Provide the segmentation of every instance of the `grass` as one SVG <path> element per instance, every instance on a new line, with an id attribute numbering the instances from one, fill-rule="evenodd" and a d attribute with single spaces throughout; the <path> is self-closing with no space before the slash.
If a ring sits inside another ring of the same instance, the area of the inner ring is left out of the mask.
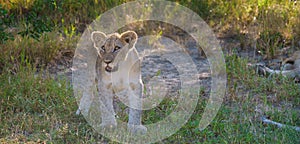
<path id="1" fill-rule="evenodd" d="M 227 60 L 228 65 L 227 66 L 227 72 L 230 82 L 229 80 L 229 85 L 234 86 L 229 90 L 233 93 L 237 92 L 238 87 L 237 86 L 241 84 L 245 89 L 249 89 L 254 92 L 257 93 L 265 94 L 269 96 L 271 96 L 274 101 L 270 101 L 270 103 L 277 103 L 281 101 L 291 102 L 292 103 L 296 106 L 300 104 L 299 89 L 299 85 L 293 82 L 293 79 L 284 77 L 283 76 L 263 77 L 259 77 L 255 72 L 255 68 L 251 69 L 248 65 L 248 63 L 250 63 L 247 59 L 241 58 L 234 54 L 234 55 L 228 57 Z"/>
<path id="2" fill-rule="evenodd" d="M 268 87 L 262 87 L 254 90 L 251 83 L 261 83 L 256 81 L 258 79 L 264 79 L 260 82 L 269 81 L 254 74 L 250 68 L 244 71 L 251 71 L 247 74 L 243 74 L 238 70 L 240 65 L 244 65 L 247 61 L 233 56 L 228 58 L 229 63 L 228 68 L 230 80 L 234 79 L 233 83 L 243 84 L 243 87 L 234 87 L 235 84 L 230 85 L 228 93 L 225 101 L 217 115 L 210 125 L 203 131 L 198 130 L 198 124 L 205 106 L 205 101 L 199 101 L 195 112 L 185 126 L 172 136 L 162 141 L 162 143 L 248 143 L 299 143 L 299 139 L 300 133 L 289 129 L 280 129 L 271 125 L 264 125 L 259 119 L 260 116 L 264 115 L 275 121 L 290 125 L 299 126 L 299 111 L 294 108 L 300 104 L 299 97 L 299 88 L 292 89 L 290 95 L 283 97 L 286 93 L 281 97 L 281 93 L 269 91 Z M 1 121 L 0 126 L 0 142 L 4 143 L 27 142 L 68 143 L 90 143 L 108 141 L 108 140 L 98 135 L 86 122 L 82 116 L 74 115 L 77 107 L 69 82 L 65 79 L 54 79 L 50 77 L 44 77 L 40 74 L 36 74 L 33 69 L 22 67 L 16 75 L 4 74 L 0 76 L 1 83 L 0 90 L 1 98 L 0 117 Z M 155 123 L 158 119 L 163 119 L 172 109 L 177 100 L 168 99 L 163 101 L 159 107 L 148 111 L 144 115 L 143 120 L 145 124 Z M 276 88 L 284 88 L 288 86 L 293 86 L 293 83 L 279 83 Z M 122 121 L 128 120 L 124 111 L 117 113 Z M 277 93 L 277 97 L 265 99 L 266 95 L 274 96 Z M 275 78 L 271 81 L 280 81 Z M 122 110 L 127 109 L 123 105 Z M 287 104 L 280 104 L 282 101 Z M 269 85 L 263 83 L 261 85 Z"/>
<path id="3" fill-rule="evenodd" d="M 23 37 L 19 36 L 12 40 L 7 41 L 7 43 L 1 46 L 0 61 L 0 66 L 8 68 L 15 70 L 18 69 L 19 65 L 24 62 L 24 60 L 32 64 L 36 67 L 41 67 L 46 65 L 50 63 L 54 59 L 58 58 L 59 54 L 62 50 L 70 50 L 74 51 L 74 47 L 75 47 L 78 36 L 68 37 L 64 37 L 59 35 L 55 32 L 50 32 L 43 34 L 37 41 L 33 38 L 29 37 Z M 0 70 L 1 72 L 1 67 Z"/>
<path id="4" fill-rule="evenodd" d="M 0 0 L 0 25 L 0 35 L 2 39 L 0 45 L 0 143 L 90 143 L 105 142 L 114 143 L 98 134 L 85 120 L 82 115 L 75 115 L 77 104 L 72 92 L 72 88 L 68 79 L 54 78 L 47 73 L 46 66 L 55 60 L 60 59 L 59 54 L 64 50 L 74 51 L 78 39 L 86 26 L 101 13 L 128 0 L 96 1 L 39 1 L 29 0 L 25 1 L 15 0 L 10 1 Z M 269 77 L 258 76 L 253 68 L 248 65 L 252 60 L 239 57 L 234 53 L 226 57 L 228 80 L 227 93 L 222 106 L 218 114 L 209 126 L 203 131 L 197 129 L 203 111 L 206 105 L 204 101 L 199 101 L 195 112 L 190 119 L 178 132 L 159 143 L 300 143 L 299 137 L 300 133 L 290 129 L 284 128 L 280 129 L 272 125 L 265 125 L 259 120 L 261 116 L 265 116 L 272 120 L 292 126 L 300 126 L 299 114 L 300 96 L 299 84 L 295 84 L 293 80 L 281 76 Z M 274 58 L 283 47 L 290 46 L 292 50 L 298 49 L 297 44 L 300 40 L 300 6 L 298 1 L 238 0 L 229 1 L 219 0 L 210 1 L 204 0 L 200 2 L 196 0 L 173 0 L 189 8 L 197 13 L 218 32 L 234 36 L 241 44 L 242 48 L 248 49 L 256 40 L 256 48 L 268 58 Z M 161 105 L 144 113 L 143 122 L 147 124 L 154 123 L 163 118 L 172 111 L 178 101 L 166 98 Z M 120 105 L 121 111 L 117 113 L 121 120 L 126 121 L 128 118 L 126 112 L 126 106 Z M 48 16 L 50 12 L 55 14 Z M 202 95 L 203 100 L 207 99 Z"/>
<path id="5" fill-rule="evenodd" d="M 17 139 L 24 142 L 29 141 L 32 139 L 36 140 L 46 138 L 59 137 L 63 138 L 64 134 L 62 130 L 66 126 L 70 124 L 66 122 L 74 120 L 74 117 L 72 113 L 76 108 L 70 85 L 66 80 L 57 80 L 50 78 L 42 78 L 41 74 L 36 74 L 30 67 L 21 67 L 19 72 L 15 75 L 7 74 L 3 74 L 0 76 L 1 82 L 1 106 L 0 110 L 1 114 L 1 130 L 0 134 L 2 138 L 1 140 L 10 139 Z"/>

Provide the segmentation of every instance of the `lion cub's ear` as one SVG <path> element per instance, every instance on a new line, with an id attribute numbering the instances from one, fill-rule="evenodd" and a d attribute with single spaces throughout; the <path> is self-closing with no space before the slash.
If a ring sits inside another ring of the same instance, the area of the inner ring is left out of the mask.
<path id="1" fill-rule="evenodd" d="M 97 31 L 95 31 L 91 33 L 91 40 L 93 41 L 95 49 L 96 48 L 100 48 L 101 47 L 103 42 L 105 41 L 106 37 L 106 36 L 103 32 Z"/>
<path id="2" fill-rule="evenodd" d="M 136 33 L 133 31 L 127 31 L 121 34 L 121 40 L 122 40 L 129 44 L 131 48 L 136 42 L 138 37 Z"/>

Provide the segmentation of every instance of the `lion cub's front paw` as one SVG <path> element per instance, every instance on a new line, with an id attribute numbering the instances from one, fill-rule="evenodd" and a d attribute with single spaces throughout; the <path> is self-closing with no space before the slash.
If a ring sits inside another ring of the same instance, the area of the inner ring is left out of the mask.
<path id="1" fill-rule="evenodd" d="M 134 125 L 128 124 L 128 130 L 130 133 L 137 134 L 142 134 L 142 135 L 147 133 L 147 128 L 145 126 L 141 125 Z"/>
<path id="2" fill-rule="evenodd" d="M 89 114 L 89 109 L 83 109 L 83 110 L 79 108 L 78 108 L 75 114 L 77 115 L 84 114 L 86 115 Z"/>
<path id="3" fill-rule="evenodd" d="M 79 107 L 76 112 L 76 115 L 79 115 L 81 113 Z"/>

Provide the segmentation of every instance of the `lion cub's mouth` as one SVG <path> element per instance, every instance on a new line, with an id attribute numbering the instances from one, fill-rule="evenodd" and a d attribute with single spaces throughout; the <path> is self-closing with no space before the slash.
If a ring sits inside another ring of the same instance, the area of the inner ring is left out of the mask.
<path id="1" fill-rule="evenodd" d="M 109 72 L 113 72 L 117 71 L 118 67 L 116 66 L 115 65 L 113 69 L 110 65 L 109 67 L 109 64 L 107 64 L 105 68 L 106 71 Z"/>

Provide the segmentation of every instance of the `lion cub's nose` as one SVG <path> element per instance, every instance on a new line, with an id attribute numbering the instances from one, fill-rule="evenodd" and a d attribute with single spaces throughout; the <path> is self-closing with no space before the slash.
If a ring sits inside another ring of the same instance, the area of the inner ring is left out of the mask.
<path id="1" fill-rule="evenodd" d="M 108 59 L 104 59 L 104 63 L 108 64 L 112 62 L 112 60 Z"/>

